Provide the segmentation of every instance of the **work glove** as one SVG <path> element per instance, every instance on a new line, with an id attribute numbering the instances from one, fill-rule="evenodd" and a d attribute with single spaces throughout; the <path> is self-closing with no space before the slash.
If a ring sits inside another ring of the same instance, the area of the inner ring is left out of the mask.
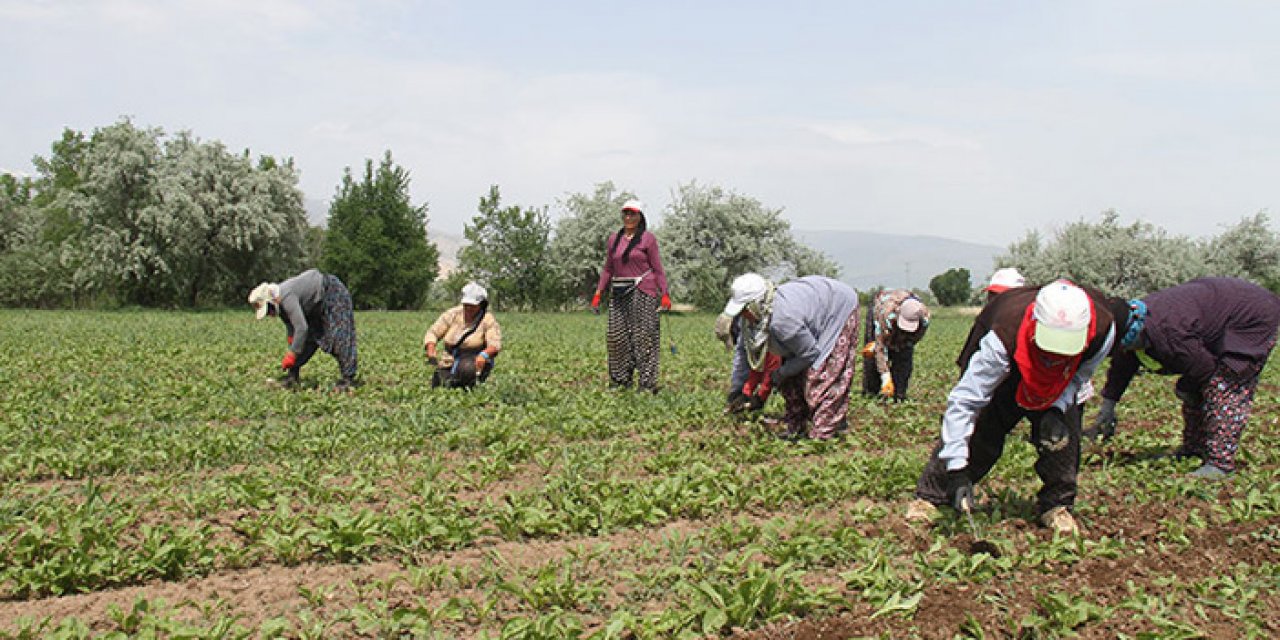
<path id="1" fill-rule="evenodd" d="M 594 312 L 598 313 L 601 302 L 601 297 L 602 295 L 600 291 L 596 291 L 591 301 L 591 307 Z"/>
<path id="2" fill-rule="evenodd" d="M 880 395 L 883 397 L 889 398 L 893 396 L 895 391 L 895 387 L 890 373 L 885 373 L 880 374 L 881 382 Z"/>
<path id="3" fill-rule="evenodd" d="M 947 493 L 951 501 L 952 506 L 958 511 L 966 513 L 972 512 L 974 505 L 974 499 L 973 484 L 969 477 L 966 469 L 947 471 Z"/>
<path id="4" fill-rule="evenodd" d="M 875 353 L 875 342 L 868 342 L 861 351 L 861 355 L 865 358 L 870 358 L 874 357 Z"/>
<path id="5" fill-rule="evenodd" d="M 671 309 L 672 303 L 670 298 L 668 294 L 664 293 L 661 297 L 660 304 L 660 308 L 668 311 Z"/>
<path id="6" fill-rule="evenodd" d="M 1036 444 L 1039 449 L 1056 452 L 1063 450 L 1067 445 L 1069 441 L 1070 430 L 1067 424 L 1064 413 L 1056 408 L 1051 408 L 1044 413 L 1039 423 L 1039 438 Z"/>
<path id="7" fill-rule="evenodd" d="M 738 413 L 746 409 L 748 405 L 748 398 L 739 389 L 729 392 L 726 402 L 724 413 L 728 414 L 733 413 Z"/>
<path id="8" fill-rule="evenodd" d="M 1203 394 L 1196 390 L 1189 391 L 1180 389 L 1175 389 L 1175 394 L 1185 407 L 1193 409 L 1199 409 L 1204 402 Z"/>
<path id="9" fill-rule="evenodd" d="M 282 369 L 287 370 L 293 369 L 296 363 L 296 354 L 289 350 L 283 358 L 281 363 Z"/>
<path id="10" fill-rule="evenodd" d="M 1101 436 L 1104 441 L 1114 436 L 1117 420 L 1115 412 L 1116 401 L 1103 397 L 1099 410 L 1090 427 L 1083 432 L 1082 436 L 1092 441 Z"/>

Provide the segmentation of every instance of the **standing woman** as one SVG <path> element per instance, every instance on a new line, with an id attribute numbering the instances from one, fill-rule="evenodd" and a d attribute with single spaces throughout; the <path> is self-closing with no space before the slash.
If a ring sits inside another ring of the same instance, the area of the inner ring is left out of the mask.
<path id="1" fill-rule="evenodd" d="M 622 228 L 607 239 L 605 260 L 597 288 L 591 302 L 592 308 L 598 311 L 603 293 L 608 286 L 610 293 L 607 336 L 608 366 L 611 386 L 630 388 L 634 377 L 638 377 L 638 388 L 656 393 L 659 366 L 660 334 L 658 307 L 668 311 L 671 306 L 665 273 L 661 261 L 656 237 L 647 231 L 642 202 L 632 199 L 622 206 Z"/>
<path id="2" fill-rule="evenodd" d="M 858 301 L 856 292 L 846 284 L 823 276 L 806 276 L 777 286 L 756 273 L 747 273 L 735 279 L 731 285 L 732 295 L 723 312 L 724 316 L 741 319 L 732 379 L 745 380 L 751 370 L 762 371 L 766 354 L 771 352 L 781 357 L 782 365 L 770 374 L 773 386 L 785 399 L 785 420 L 788 429 L 782 436 L 787 439 L 809 438 L 823 440 L 835 437 L 848 428 L 847 419 L 849 396 L 858 349 Z"/>
<path id="3" fill-rule="evenodd" d="M 250 293 L 248 301 L 255 308 L 256 319 L 260 320 L 268 315 L 278 316 L 286 326 L 288 349 L 280 364 L 285 374 L 278 384 L 286 389 L 298 386 L 300 370 L 319 348 L 330 354 L 338 361 L 341 377 L 334 387 L 334 391 L 351 391 L 356 384 L 357 364 L 357 350 L 352 298 L 347 288 L 336 276 L 311 269 L 278 284 L 263 282 Z"/>

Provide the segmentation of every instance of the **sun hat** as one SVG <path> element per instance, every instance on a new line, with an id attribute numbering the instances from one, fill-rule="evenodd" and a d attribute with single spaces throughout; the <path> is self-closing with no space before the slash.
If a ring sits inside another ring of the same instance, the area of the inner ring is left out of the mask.
<path id="1" fill-rule="evenodd" d="M 1036 322 L 1034 339 L 1037 346 L 1043 350 L 1062 355 L 1076 355 L 1084 351 L 1092 312 L 1089 297 L 1083 290 L 1066 280 L 1058 280 L 1040 289 L 1036 297 L 1033 309 L 1033 316 Z"/>
<path id="2" fill-rule="evenodd" d="M 644 211 L 644 205 L 639 199 L 630 199 L 625 202 L 621 208 L 621 211 L 625 211 L 632 210 L 643 213 Z"/>
<path id="3" fill-rule="evenodd" d="M 723 313 L 729 316 L 737 316 L 748 304 L 764 297 L 768 288 L 768 281 L 757 273 L 746 273 L 735 278 L 731 285 L 731 298 L 725 307 Z"/>
<path id="4" fill-rule="evenodd" d="M 261 320 L 267 315 L 269 303 L 274 302 L 276 285 L 271 283 L 263 282 L 252 290 L 248 297 L 248 301 L 255 309 L 255 316 L 257 320 Z"/>
<path id="5" fill-rule="evenodd" d="M 992 293 L 1001 293 L 1009 289 L 1025 286 L 1026 282 L 1025 277 L 1015 268 L 1011 267 L 1007 267 L 996 270 L 993 274 L 989 284 L 985 290 Z"/>
<path id="6" fill-rule="evenodd" d="M 924 315 L 925 307 L 921 301 L 915 298 L 910 298 L 902 302 L 898 310 L 896 323 L 899 328 L 907 332 L 912 332 L 917 330 Z"/>
<path id="7" fill-rule="evenodd" d="M 484 287 L 474 282 L 468 282 L 462 289 L 461 303 L 477 305 L 487 300 L 487 292 Z"/>

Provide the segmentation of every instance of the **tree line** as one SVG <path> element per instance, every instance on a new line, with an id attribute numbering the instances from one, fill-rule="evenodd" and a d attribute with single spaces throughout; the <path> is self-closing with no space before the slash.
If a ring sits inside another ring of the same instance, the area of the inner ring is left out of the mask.
<path id="1" fill-rule="evenodd" d="M 1133 298 L 1203 276 L 1233 276 L 1248 280 L 1280 294 L 1280 236 L 1271 227 L 1269 214 L 1265 210 L 1242 218 L 1238 223 L 1207 239 L 1197 239 L 1171 234 L 1158 226 L 1144 221 L 1122 224 L 1116 210 L 1103 211 L 1098 222 L 1079 220 L 1065 225 L 1047 236 L 1035 230 L 1028 231 L 994 260 L 993 269 L 1016 266 L 1031 284 L 1043 284 L 1061 277 L 1096 288 L 1109 295 Z M 928 286 L 936 300 L 943 305 L 982 304 L 985 282 L 972 287 L 968 269 L 956 268 L 933 277 Z"/>
<path id="2" fill-rule="evenodd" d="M 555 310 L 580 305 L 595 289 L 608 235 L 620 227 L 620 205 L 636 195 L 608 181 L 559 199 L 554 221 L 549 207 L 504 204 L 497 184 L 479 197 L 476 213 L 464 227 L 465 245 L 454 272 L 438 280 L 439 251 L 428 235 L 428 206 L 409 201 L 410 174 L 387 153 L 376 163 L 366 159 L 359 173 L 347 167 L 332 199 L 325 228 L 309 226 L 293 160 L 231 152 L 219 142 L 137 126 L 127 118 L 87 134 L 67 129 L 45 157 L 34 158 L 35 177 L 0 176 L 0 305 L 32 307 L 223 307 L 243 304 L 245 293 L 262 280 L 279 281 L 312 266 L 337 275 L 348 285 L 359 309 L 413 309 L 450 302 L 467 279 L 485 284 L 497 309 Z M 1114 295 L 1135 296 L 1204 275 L 1234 275 L 1280 290 L 1280 240 L 1263 210 L 1207 241 L 1175 236 L 1148 222 L 1122 224 L 1116 211 L 1106 211 L 1098 222 L 1077 221 L 1046 237 L 1032 230 L 996 258 L 994 267 L 1017 266 L 1032 283 L 1067 277 Z M 833 260 L 796 240 L 782 212 L 746 195 L 692 181 L 676 187 L 666 210 L 645 212 L 651 229 L 658 237 L 673 299 L 708 310 L 723 304 L 731 278 L 748 271 L 759 271 L 779 281 L 801 274 L 839 275 Z M 944 305 L 980 302 L 982 281 L 975 288 L 967 269 L 952 269 L 931 279 L 932 300 Z"/>
<path id="3" fill-rule="evenodd" d="M 636 195 L 611 183 L 596 184 L 588 193 L 570 193 L 557 203 L 561 214 L 553 221 L 547 208 L 504 204 L 497 184 L 479 197 L 476 213 L 463 229 L 468 245 L 460 252 L 457 270 L 438 281 L 439 250 L 428 238 L 428 206 L 409 201 L 410 174 L 387 153 L 377 163 L 366 159 L 360 172 L 347 168 L 332 200 L 325 228 L 309 226 L 293 161 L 228 151 L 221 143 L 201 141 L 187 131 L 170 136 L 159 129 L 140 127 L 127 118 L 87 134 L 67 129 L 46 156 L 34 159 L 35 177 L 0 176 L 0 305 L 34 307 L 112 307 L 133 305 L 184 308 L 242 305 L 245 293 L 262 280 L 281 280 L 312 266 L 337 275 L 347 284 L 359 309 L 411 309 L 452 298 L 467 279 L 484 282 L 497 309 L 559 309 L 578 304 L 592 293 L 605 255 L 605 237 L 620 227 L 620 204 Z M 688 182 L 674 190 L 675 199 L 656 226 L 657 211 L 645 212 L 661 246 L 673 298 L 707 308 L 722 304 L 731 278 L 746 270 L 762 271 L 780 279 L 808 273 L 839 274 L 834 261 L 795 240 L 781 210 L 719 187 Z"/>

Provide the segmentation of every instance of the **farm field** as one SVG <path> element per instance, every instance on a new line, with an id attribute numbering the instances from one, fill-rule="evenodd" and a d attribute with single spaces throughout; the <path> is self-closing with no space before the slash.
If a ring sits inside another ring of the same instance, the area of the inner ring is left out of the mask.
<path id="1" fill-rule="evenodd" d="M 267 388 L 285 347 L 283 326 L 276 320 L 255 321 L 247 310 L 208 313 L 0 311 L 0 638 L 159 637 L 207 638 L 274 637 L 651 638 L 729 636 L 740 638 L 957 637 L 1209 638 L 1280 637 L 1280 379 L 1273 365 L 1264 374 L 1236 476 L 1217 485 L 1185 477 L 1196 464 L 1152 458 L 1177 444 L 1181 426 L 1170 378 L 1139 377 L 1119 408 L 1119 433 L 1110 443 L 1085 448 L 1077 513 L 1085 535 L 1058 539 L 1034 523 L 1034 454 L 1020 426 L 990 477 L 978 485 L 977 532 L 947 509 L 933 526 L 907 525 L 902 515 L 933 441 L 970 316 L 943 309 L 918 349 L 910 403 L 890 404 L 854 396 L 847 436 L 829 443 L 779 441 L 760 422 L 721 414 L 731 357 L 712 337 L 712 314 L 666 318 L 679 353 L 663 352 L 660 395 L 606 390 L 603 316 L 580 314 L 499 314 L 506 346 L 490 383 L 473 393 L 430 389 L 419 344 L 435 313 L 357 313 L 362 387 L 349 397 L 328 392 L 338 373 L 332 357 L 316 354 L 297 393 Z M 979 537 L 997 553 L 972 553 Z M 782 398 L 774 397 L 764 413 L 779 415 Z"/>

